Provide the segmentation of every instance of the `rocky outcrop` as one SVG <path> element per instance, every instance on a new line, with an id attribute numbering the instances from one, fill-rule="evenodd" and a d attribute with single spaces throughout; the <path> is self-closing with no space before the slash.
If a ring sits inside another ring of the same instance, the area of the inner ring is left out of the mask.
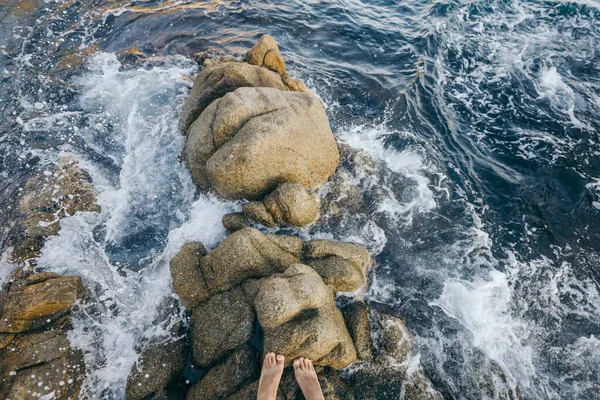
<path id="1" fill-rule="evenodd" d="M 233 213 L 225 214 L 222 219 L 222 223 L 228 233 L 230 234 L 237 231 L 251 226 L 247 218 L 243 213 L 239 212 L 235 212 Z"/>
<path id="2" fill-rule="evenodd" d="M 204 278 L 209 291 L 214 294 L 232 288 L 247 279 L 267 276 L 277 272 L 282 272 L 292 264 L 299 262 L 298 258 L 285 250 L 254 228 L 245 228 L 234 233 L 228 237 L 206 256 L 200 262 Z"/>
<path id="3" fill-rule="evenodd" d="M 154 343 L 144 349 L 137 361 L 132 368 L 127 381 L 126 392 L 126 398 L 129 400 L 139 400 L 147 398 L 154 394 L 159 394 L 170 386 L 173 386 L 181 376 L 186 367 L 187 360 L 186 353 L 187 347 L 182 339 L 166 343 Z"/>
<path id="4" fill-rule="evenodd" d="M 280 184 L 286 182 L 296 182 L 310 189 L 314 189 L 325 182 L 333 173 L 339 161 L 339 152 L 320 99 L 309 93 L 286 92 L 270 88 L 240 88 L 213 102 L 191 126 L 184 151 L 184 158 L 196 183 L 205 190 L 211 188 L 221 196 L 228 199 L 257 199 L 271 192 Z"/>
<path id="5" fill-rule="evenodd" d="M 221 398 L 226 398 L 237 391 L 247 383 L 251 382 L 259 377 L 261 364 L 260 363 L 258 351 L 249 345 L 244 345 L 234 351 L 233 354 L 222 363 L 209 370 L 191 389 L 188 394 L 187 400 L 199 400 Z"/>
<path id="6" fill-rule="evenodd" d="M 367 274 L 371 264 L 371 259 L 367 250 L 357 244 L 346 242 L 337 242 L 326 240 L 313 240 L 306 243 L 304 247 L 304 256 L 308 264 L 320 274 L 325 283 L 333 287 L 336 291 L 343 292 L 352 292 L 361 288 L 366 285 Z"/>
<path id="7" fill-rule="evenodd" d="M 250 220 L 268 227 L 274 227 L 278 225 L 291 225 L 301 227 L 308 225 L 316 220 L 319 215 L 319 206 L 316 197 L 308 192 L 303 186 L 297 183 L 288 182 L 278 186 L 273 192 L 264 197 L 263 201 L 252 201 L 243 205 L 242 211 Z"/>
<path id="8" fill-rule="evenodd" d="M 288 90 L 279 75 L 265 68 L 241 62 L 223 62 L 208 65 L 195 79 L 193 87 L 189 96 L 184 103 L 182 113 L 180 117 L 180 125 L 184 132 L 188 132 L 192 124 L 212 102 L 237 89 L 243 87 L 268 87 L 280 90 Z"/>
<path id="9" fill-rule="evenodd" d="M 173 289 L 187 309 L 192 309 L 211 296 L 209 292 L 200 268 L 200 261 L 207 253 L 205 248 L 200 242 L 191 242 L 185 244 L 176 256 L 170 262 L 170 270 L 173 283 Z"/>
<path id="10" fill-rule="evenodd" d="M 217 294 L 195 308 L 191 316 L 192 334 L 193 356 L 194 363 L 202 368 L 206 368 L 214 364 L 239 346 L 245 343 L 253 336 L 255 328 L 255 315 L 250 305 L 247 301 L 243 291 L 239 286 L 229 291 Z"/>
<path id="11" fill-rule="evenodd" d="M 368 201 L 359 188 L 347 183 L 343 176 L 352 173 L 352 163 L 345 165 L 322 192 L 325 196 L 323 204 L 314 194 L 316 189 L 328 181 L 338 166 L 340 154 L 321 101 L 308 91 L 304 83 L 287 75 L 283 57 L 274 39 L 266 34 L 246 53 L 241 62 L 227 56 L 211 60 L 208 54 L 197 55 L 204 66 L 185 105 L 180 122 L 187 136 L 183 157 L 198 188 L 229 200 L 244 200 L 241 212 L 226 214 L 221 221 L 230 235 L 206 255 L 200 243 L 187 244 L 171 262 L 174 290 L 191 313 L 192 364 L 204 374 L 188 393 L 188 400 L 211 398 L 255 399 L 260 361 L 253 347 L 263 339 L 263 351 L 284 354 L 288 365 L 298 356 L 311 357 L 318 367 L 320 380 L 327 399 L 399 398 L 408 393 L 416 399 L 437 397 L 420 369 L 415 367 L 413 346 L 407 330 L 390 328 L 389 318 L 380 316 L 359 299 L 367 283 L 372 261 L 369 252 L 359 244 L 326 240 L 303 241 L 295 236 L 261 232 L 250 226 L 283 227 L 289 231 L 297 227 L 306 227 L 318 220 L 322 225 L 334 218 L 343 219 L 348 210 L 365 210 Z M 288 366 L 282 377 L 279 398 L 297 398 L 299 389 Z M 343 315 L 336 305 L 335 293 L 343 292 L 338 300 L 345 306 Z M 356 361 L 361 362 L 339 374 L 339 370 Z M 422 397 L 420 389 L 435 396 Z M 328 215 L 319 216 L 322 204 Z M 346 154 L 358 155 L 342 146 Z M 308 235 L 309 227 L 301 232 Z"/>
<path id="12" fill-rule="evenodd" d="M 83 288 L 79 277 L 62 277 L 52 273 L 42 273 L 34 274 L 18 268 L 0 293 L 0 385 L 0 398 L 13 399 L 24 399 L 33 395 L 39 397 L 53 393 L 56 398 L 75 398 L 79 391 L 85 370 L 81 351 L 71 349 L 66 333 L 70 326 L 70 310 L 83 295 Z"/>
<path id="13" fill-rule="evenodd" d="M 371 326 L 369 318 L 369 313 L 367 305 L 362 301 L 357 301 L 350 304 L 344 308 L 343 312 L 347 327 L 352 338 L 357 352 L 357 358 L 362 361 L 373 361 L 373 347 L 371 335 Z"/>
<path id="14" fill-rule="evenodd" d="M 78 212 L 99 212 L 100 208 L 96 203 L 96 197 L 91 185 L 91 179 L 88 173 L 79 168 L 77 161 L 68 157 L 64 157 L 59 160 L 58 166 L 49 168 L 44 172 L 29 179 L 25 185 L 19 205 L 20 217 L 9 236 L 13 239 L 8 243 L 14 247 L 10 258 L 16 263 L 35 258 L 37 257 L 47 237 L 58 234 L 60 227 L 60 219 Z"/>
<path id="15" fill-rule="evenodd" d="M 335 304 L 333 291 L 324 284 L 320 276 L 309 267 L 301 264 L 294 264 L 282 274 L 277 274 L 263 280 L 253 302 L 259 321 L 265 332 L 264 343 L 266 353 L 270 351 L 285 355 L 288 365 L 294 359 L 301 356 L 312 358 L 316 364 L 342 368 L 356 360 L 356 353 L 342 316 Z"/>
<path id="16" fill-rule="evenodd" d="M 261 36 L 255 45 L 247 52 L 244 60 L 250 64 L 260 66 L 276 72 L 281 75 L 285 74 L 285 62 L 280 52 L 278 45 L 272 36 L 266 34 Z"/>

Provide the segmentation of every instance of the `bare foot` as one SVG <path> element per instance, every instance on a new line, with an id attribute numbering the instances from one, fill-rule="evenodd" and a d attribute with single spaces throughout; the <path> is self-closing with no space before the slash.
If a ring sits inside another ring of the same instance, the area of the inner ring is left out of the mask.
<path id="1" fill-rule="evenodd" d="M 306 400 L 324 400 L 324 397 L 312 361 L 308 358 L 301 357 L 293 361 L 293 365 L 296 379 Z"/>
<path id="2" fill-rule="evenodd" d="M 275 400 L 277 395 L 277 391 L 284 367 L 284 356 L 280 354 L 276 355 L 275 353 L 271 352 L 265 355 L 260 378 L 258 391 L 257 400 Z"/>

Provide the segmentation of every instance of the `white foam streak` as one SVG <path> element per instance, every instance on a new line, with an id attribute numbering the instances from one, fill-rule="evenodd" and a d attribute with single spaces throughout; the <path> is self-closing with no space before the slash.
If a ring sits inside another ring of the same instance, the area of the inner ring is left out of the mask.
<path id="1" fill-rule="evenodd" d="M 378 205 L 378 211 L 394 217 L 401 217 L 410 223 L 414 214 L 428 212 L 438 207 L 433 193 L 429 186 L 430 182 L 424 173 L 431 167 L 424 164 L 422 156 L 416 150 L 409 148 L 399 151 L 387 147 L 383 144 L 386 137 L 395 134 L 399 136 L 400 132 L 391 132 L 383 126 L 370 127 L 360 126 L 355 126 L 338 134 L 346 143 L 355 148 L 363 150 L 372 157 L 382 162 L 390 170 L 414 182 L 410 189 L 411 193 L 399 200 L 394 195 L 391 189 L 388 189 L 390 195 Z"/>
<path id="2" fill-rule="evenodd" d="M 198 240 L 211 248 L 226 235 L 220 221 L 222 216 L 236 206 L 205 195 L 194 201 L 195 187 L 187 170 L 178 160 L 184 141 L 177 125 L 178 105 L 185 93 L 183 77 L 194 70 L 192 62 L 165 58 L 164 66 L 122 71 L 115 55 L 101 54 L 91 59 L 90 72 L 77 81 L 82 87 L 81 104 L 90 123 L 78 132 L 101 156 L 109 156 L 119 168 L 118 175 L 91 160 L 81 159 L 80 166 L 91 173 L 102 213 L 80 213 L 62 220 L 60 234 L 48 239 L 38 262 L 39 268 L 64 274 L 81 276 L 91 298 L 73 318 L 73 329 L 69 333 L 70 344 L 83 350 L 88 372 L 82 392 L 82 398 L 124 398 L 126 379 L 142 345 L 150 340 L 169 336 L 172 325 L 181 320 L 181 315 L 165 300 L 173 296 L 168 263 L 186 241 Z M 149 229 L 154 237 L 159 233 L 151 228 L 167 226 L 170 230 L 162 242 L 156 241 L 157 245 L 146 258 L 127 266 L 113 260 L 113 245 L 121 246 L 124 237 L 144 240 L 145 236 L 137 237 Z M 129 267 L 143 267 L 138 272 Z"/>
<path id="3" fill-rule="evenodd" d="M 510 307 L 512 292 L 509 286 L 507 276 L 499 271 L 491 270 L 487 279 L 477 279 L 470 281 L 459 279 L 450 279 L 445 282 L 442 294 L 433 304 L 438 305 L 448 315 L 456 319 L 472 333 L 473 345 L 480 349 L 491 359 L 497 362 L 514 377 L 518 379 L 520 386 L 530 387 L 530 380 L 535 374 L 532 358 L 533 352 L 531 348 L 522 344 L 520 337 L 525 327 L 523 323 L 511 317 Z"/>

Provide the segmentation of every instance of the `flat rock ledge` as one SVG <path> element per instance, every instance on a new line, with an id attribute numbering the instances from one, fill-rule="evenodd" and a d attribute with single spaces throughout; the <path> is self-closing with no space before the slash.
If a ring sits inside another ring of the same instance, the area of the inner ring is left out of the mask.
<path id="1" fill-rule="evenodd" d="M 0 290 L 0 398 L 14 400 L 36 398 L 77 399 L 86 372 L 82 351 L 71 348 L 67 335 L 71 327 L 71 312 L 85 297 L 85 292 L 80 276 L 63 276 L 50 272 L 36 271 L 35 265 L 40 250 L 49 236 L 59 234 L 61 218 L 81 211 L 94 212 L 99 211 L 89 175 L 79 168 L 75 160 L 66 157 L 61 159 L 56 167 L 47 167 L 46 171 L 29 179 L 25 186 L 19 206 L 19 214 L 9 235 L 12 250 L 11 259 L 17 266 Z"/>

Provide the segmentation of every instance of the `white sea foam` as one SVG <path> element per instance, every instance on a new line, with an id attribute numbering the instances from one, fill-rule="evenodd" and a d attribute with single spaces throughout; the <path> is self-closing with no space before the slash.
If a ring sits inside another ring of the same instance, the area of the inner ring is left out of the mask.
<path id="1" fill-rule="evenodd" d="M 530 378 L 536 374 L 532 359 L 533 353 L 531 348 L 522 344 L 520 336 L 524 328 L 524 323 L 512 318 L 510 311 L 512 293 L 506 274 L 492 269 L 486 278 L 477 278 L 473 280 L 467 280 L 452 278 L 445 282 L 442 294 L 433 304 L 437 305 L 443 309 L 446 314 L 456 319 L 471 332 L 473 345 L 480 349 L 491 359 L 497 362 L 511 374 L 513 379 L 517 379 L 521 386 L 530 386 Z"/>
<path id="2" fill-rule="evenodd" d="M 80 275 L 93 298 L 73 319 L 73 330 L 68 333 L 72 345 L 83 350 L 89 372 L 82 393 L 85 398 L 123 398 L 128 372 L 138 356 L 139 346 L 154 338 L 168 336 L 170 328 L 181 316 L 174 311 L 158 313 L 165 299 L 173 295 L 168 263 L 185 242 L 198 239 L 210 248 L 226 235 L 220 221 L 223 215 L 235 206 L 204 195 L 194 202 L 195 187 L 187 170 L 177 159 L 184 143 L 177 124 L 178 107 L 187 85 L 182 78 L 193 71 L 193 64 L 182 59 L 166 59 L 165 66 L 123 71 L 113 54 L 99 54 L 90 61 L 90 72 L 77 81 L 82 87 L 82 107 L 90 123 L 77 131 L 99 154 L 110 157 L 118 167 L 118 176 L 96 162 L 80 157 L 80 165 L 92 175 L 102 213 L 80 213 L 62 220 L 60 235 L 48 239 L 38 263 L 40 268 L 65 274 Z M 110 246 L 164 223 L 170 231 L 164 239 L 163 247 L 154 248 L 137 266 L 137 271 L 112 260 Z"/>
<path id="3" fill-rule="evenodd" d="M 1 288 L 4 283 L 6 283 L 6 279 L 7 279 L 15 268 L 16 266 L 8 261 L 9 253 L 9 251 L 4 251 L 0 256 L 0 286 Z"/>
<path id="4" fill-rule="evenodd" d="M 355 126 L 337 133 L 339 137 L 346 143 L 355 148 L 364 151 L 375 159 L 381 162 L 390 170 L 414 182 L 410 195 L 405 198 L 398 200 L 390 188 L 390 195 L 378 205 L 378 211 L 393 217 L 402 217 L 408 224 L 412 219 L 413 215 L 430 211 L 436 208 L 437 204 L 433 192 L 430 187 L 429 178 L 424 174 L 433 167 L 426 165 L 421 154 L 414 148 L 407 148 L 400 151 L 384 146 L 384 140 L 389 136 L 402 134 L 388 130 L 384 125 L 370 127 L 362 126 Z"/>

